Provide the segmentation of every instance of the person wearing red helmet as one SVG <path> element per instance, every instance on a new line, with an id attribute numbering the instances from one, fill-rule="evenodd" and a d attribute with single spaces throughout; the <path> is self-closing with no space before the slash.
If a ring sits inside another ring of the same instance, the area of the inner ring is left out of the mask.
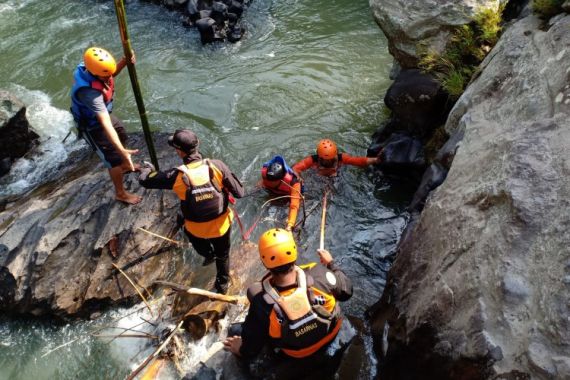
<path id="1" fill-rule="evenodd" d="M 272 375 L 279 379 L 293 379 L 304 378 L 311 369 L 323 370 L 331 356 L 327 348 L 336 339 L 343 322 L 343 318 L 338 301 L 347 301 L 352 295 L 353 290 L 351 281 L 335 263 L 331 254 L 326 249 L 318 250 L 321 264 L 313 263 L 297 266 L 297 247 L 291 232 L 277 228 L 266 231 L 261 235 L 258 245 L 260 258 L 268 273 L 259 281 L 249 287 L 247 293 L 250 304 L 248 313 L 242 325 L 232 326 L 224 343 L 224 349 L 246 360 L 254 358 L 267 345 L 280 351 L 275 360 L 279 363 L 271 368 Z"/>
<path id="2" fill-rule="evenodd" d="M 115 195 L 116 199 L 128 204 L 137 204 L 142 200 L 141 196 L 129 192 L 124 188 L 123 177 L 125 171 L 135 171 L 131 156 L 139 151 L 125 148 L 127 137 L 124 126 L 119 119 L 111 115 L 113 106 L 114 88 L 114 79 L 127 64 L 125 56 L 117 63 L 111 54 L 104 49 L 97 47 L 90 47 L 84 52 L 83 61 L 76 68 L 73 75 L 74 81 L 71 91 L 71 110 L 79 132 L 79 136 L 85 140 L 99 156 L 108 170 L 115 189 Z M 136 61 L 133 54 L 133 63 Z"/>
<path id="3" fill-rule="evenodd" d="M 377 164 L 379 161 L 379 157 L 354 157 L 346 153 L 339 153 L 336 144 L 331 139 L 322 139 L 317 145 L 316 154 L 307 157 L 296 163 L 292 168 L 297 174 L 311 168 L 315 168 L 319 174 L 329 177 L 337 175 L 337 170 L 343 165 L 351 165 L 361 167 Z"/>

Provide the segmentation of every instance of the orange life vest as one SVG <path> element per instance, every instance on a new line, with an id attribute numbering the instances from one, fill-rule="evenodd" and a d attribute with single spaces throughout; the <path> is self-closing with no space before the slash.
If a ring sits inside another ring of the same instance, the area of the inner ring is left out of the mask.
<path id="1" fill-rule="evenodd" d="M 278 340 L 278 345 L 284 353 L 291 357 L 302 358 L 311 355 L 335 338 L 342 324 L 339 308 L 333 295 L 328 294 L 312 286 L 313 279 L 306 275 L 301 268 L 295 266 L 298 288 L 279 293 L 270 283 L 270 274 L 262 282 L 263 291 L 269 296 L 263 298 L 273 304 L 273 309 L 270 314 L 269 334 L 271 338 Z"/>

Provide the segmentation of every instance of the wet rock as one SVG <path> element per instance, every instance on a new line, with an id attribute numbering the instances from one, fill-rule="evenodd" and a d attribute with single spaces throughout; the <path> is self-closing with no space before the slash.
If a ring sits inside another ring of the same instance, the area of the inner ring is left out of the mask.
<path id="1" fill-rule="evenodd" d="M 143 196 L 143 201 L 137 206 L 128 206 L 114 200 L 114 193 L 107 171 L 94 154 L 78 162 L 71 159 L 67 162 L 68 171 L 25 196 L 9 204 L 0 214 L 0 244 L 3 248 L 0 258 L 0 312 L 8 314 L 54 315 L 63 318 L 78 316 L 86 318 L 108 305 L 139 302 L 138 296 L 130 284 L 113 266 L 114 263 L 141 285 L 150 288 L 155 279 L 169 279 L 174 282 L 191 277 L 190 267 L 183 265 L 182 255 L 167 242 L 150 236 L 139 230 L 140 227 L 168 237 L 175 232 L 175 218 L 179 203 L 173 192 L 152 191 L 139 188 L 136 174 L 127 174 L 125 182 L 126 188 Z M 172 167 L 178 163 L 166 141 L 166 136 L 156 135 L 155 142 L 161 165 Z M 130 146 L 144 150 L 144 138 L 135 135 Z"/>
<path id="2" fill-rule="evenodd" d="M 570 357 L 566 356 L 558 356 L 552 358 L 552 362 L 553 362 L 556 369 L 556 372 L 561 379 L 570 378 Z"/>
<path id="3" fill-rule="evenodd" d="M 392 112 L 392 118 L 398 125 L 400 130 L 407 132 L 411 136 L 422 138 L 430 135 L 435 127 L 444 123 L 448 111 L 447 104 L 447 96 L 443 90 L 440 83 L 429 75 L 423 73 L 417 69 L 407 69 L 400 72 L 395 80 L 388 90 L 385 96 L 384 101 L 386 105 Z"/>
<path id="4" fill-rule="evenodd" d="M 197 27 L 202 44 L 206 44 L 225 41 L 236 42 L 242 38 L 245 30 L 239 21 L 249 1 L 239 0 L 224 0 L 220 1 L 204 0 L 162 0 L 161 4 L 170 9 L 177 10 L 183 14 L 183 25 L 190 27 Z"/>
<path id="5" fill-rule="evenodd" d="M 422 143 L 418 140 L 406 135 L 394 133 L 386 141 L 381 144 L 381 152 L 379 156 L 381 159 L 379 166 L 385 173 L 401 177 L 404 172 L 406 177 L 414 177 L 419 178 L 425 169 L 425 158 Z"/>
<path id="6" fill-rule="evenodd" d="M 38 143 L 39 136 L 33 131 L 26 117 L 26 108 L 23 102 L 8 92 L 0 89 L 0 176 L 7 174 L 14 159 L 22 157 Z"/>
<path id="7" fill-rule="evenodd" d="M 528 350 L 528 358 L 531 365 L 545 376 L 549 378 L 554 378 L 556 374 L 556 370 L 551 358 L 549 355 L 549 350 L 543 345 L 539 343 L 534 342 L 529 345 Z"/>
<path id="8" fill-rule="evenodd" d="M 525 300 L 530 294 L 530 290 L 528 286 L 525 282 L 524 278 L 516 274 L 510 273 L 506 273 L 502 282 L 503 293 L 507 302 L 520 302 Z"/>
<path id="9" fill-rule="evenodd" d="M 381 372 L 384 380 L 405 378 L 474 379 L 539 379 L 566 378 L 567 359 L 567 353 L 570 342 L 570 321 L 567 314 L 570 289 L 562 280 L 568 273 L 570 238 L 566 227 L 570 225 L 570 202 L 564 194 L 570 194 L 570 157 L 567 153 L 570 138 L 570 85 L 566 62 L 570 59 L 570 15 L 561 16 L 545 31 L 541 20 L 532 15 L 511 24 L 482 64 L 481 72 L 454 106 L 444 128 L 450 134 L 463 133 L 463 139 L 445 154 L 438 155 L 439 164 L 453 160 L 445 181 L 429 197 L 422 212 L 406 231 L 398 249 L 381 302 L 374 309 L 372 323 L 378 353 L 386 327 L 388 345 Z"/>
<path id="10" fill-rule="evenodd" d="M 474 14 L 481 8 L 491 8 L 497 10 L 502 2 L 498 0 L 479 0 L 471 1 L 463 0 L 459 1 L 447 0 L 398 0 L 392 1 L 370 0 L 370 4 L 375 20 L 386 36 L 389 44 L 389 51 L 404 69 L 417 67 L 421 47 L 441 52 L 451 36 L 450 31 L 452 27 L 470 22 Z"/>
<path id="11" fill-rule="evenodd" d="M 10 170 L 12 163 L 12 162 L 11 158 L 7 157 L 0 160 L 0 177 L 8 173 Z"/>

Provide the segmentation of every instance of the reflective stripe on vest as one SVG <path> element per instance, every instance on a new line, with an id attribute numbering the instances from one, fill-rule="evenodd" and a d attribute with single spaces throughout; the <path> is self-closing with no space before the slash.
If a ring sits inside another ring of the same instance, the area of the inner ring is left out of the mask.
<path id="1" fill-rule="evenodd" d="M 227 198 L 225 194 L 222 190 L 222 182 L 223 174 L 213 165 L 207 160 L 201 160 L 187 165 L 182 165 L 176 168 L 181 172 L 175 183 L 173 189 L 182 201 L 181 208 L 185 219 L 191 221 L 201 223 L 213 220 L 226 212 L 228 204 Z M 182 186 L 177 182 L 181 180 L 183 184 Z"/>
<path id="2" fill-rule="evenodd" d="M 270 276 L 262 281 L 263 290 L 273 302 L 274 307 L 270 314 L 269 334 L 271 338 L 280 340 L 281 348 L 287 355 L 298 358 L 310 355 L 332 340 L 337 334 L 341 324 L 340 318 L 338 318 L 339 312 L 333 296 L 325 293 L 313 287 L 308 290 L 306 276 L 301 268 L 295 267 L 298 285 L 296 289 L 279 293 L 270 283 Z M 312 293 L 310 300 L 308 291 Z M 319 336 L 314 334 L 323 334 Z"/>

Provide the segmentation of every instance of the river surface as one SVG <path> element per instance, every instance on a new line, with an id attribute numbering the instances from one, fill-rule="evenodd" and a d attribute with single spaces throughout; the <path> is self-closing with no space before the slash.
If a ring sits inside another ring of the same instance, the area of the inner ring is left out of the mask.
<path id="1" fill-rule="evenodd" d="M 314 152 L 317 141 L 325 137 L 334 138 L 341 150 L 364 156 L 372 133 L 386 116 L 382 99 L 390 82 L 388 75 L 392 63 L 384 36 L 372 19 L 367 0 L 254 0 L 242 18 L 248 31 L 239 43 L 202 47 L 197 31 L 182 26 L 179 14 L 149 3 L 130 1 L 127 5 L 129 29 L 137 58 L 137 69 L 152 130 L 173 131 L 178 128 L 191 128 L 201 137 L 201 149 L 205 155 L 222 159 L 252 188 L 258 180 L 261 164 L 275 154 L 283 154 L 290 164 Z M 10 175 L 0 181 L 0 196 L 22 193 L 54 174 L 67 155 L 82 145 L 72 137 L 62 143 L 73 123 L 68 111 L 72 71 L 88 46 L 97 45 L 107 48 L 119 58 L 122 50 L 112 1 L 82 0 L 0 0 L 0 87 L 17 94 L 28 106 L 28 118 L 41 136 L 43 156 L 18 160 Z M 329 183 L 310 177 L 305 185 L 307 210 L 321 200 L 324 188 L 331 188 L 327 221 L 325 244 L 355 283 L 355 296 L 342 306 L 347 314 L 363 320 L 366 308 L 379 299 L 396 244 L 406 223 L 403 210 L 411 198 L 411 188 L 393 184 L 372 170 L 344 167 L 338 178 Z M 102 321 L 77 322 L 63 327 L 36 321 L 7 321 L 0 321 L 0 379 L 85 379 L 118 378 L 125 376 L 136 361 L 136 347 L 112 344 L 83 335 Z M 140 129 L 140 122 L 126 71 L 118 77 L 115 112 L 132 132 Z M 319 242 L 320 208 L 307 217 L 306 227 L 298 236 L 302 251 L 300 262 L 315 260 Z M 263 209 L 263 219 L 252 236 L 253 241 L 266 229 L 282 223 L 288 210 L 282 205 L 271 205 Z M 267 197 L 258 194 L 239 201 L 238 210 L 245 225 L 252 225 Z M 372 378 L 375 373 L 369 338 L 364 331 L 369 367 L 359 378 Z M 43 358 L 50 349 L 79 337 L 79 341 Z M 103 314 L 103 321 L 130 310 L 116 309 Z M 234 228 L 233 242 L 239 241 L 238 230 Z"/>

